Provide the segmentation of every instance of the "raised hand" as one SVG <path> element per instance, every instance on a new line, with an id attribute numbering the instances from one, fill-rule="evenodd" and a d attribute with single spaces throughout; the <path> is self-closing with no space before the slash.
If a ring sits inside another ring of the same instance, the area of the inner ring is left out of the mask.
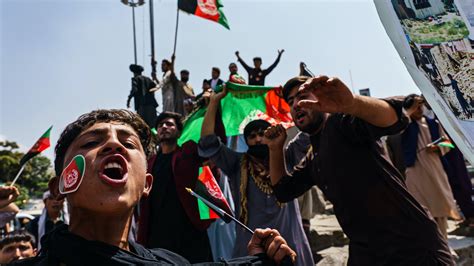
<path id="1" fill-rule="evenodd" d="M 269 149 L 282 149 L 286 140 L 287 136 L 287 134 L 285 128 L 281 125 L 275 125 L 277 126 L 272 126 L 265 130 L 264 135 L 263 143 L 267 145 L 268 145 Z"/>
<path id="2" fill-rule="evenodd" d="M 239 51 L 236 51 L 235 54 L 238 58 L 239 56 Z"/>
<path id="3" fill-rule="evenodd" d="M 211 101 L 214 101 L 219 102 L 226 96 L 228 91 L 225 83 L 224 85 L 223 83 L 222 87 L 222 91 L 221 91 L 218 93 L 212 93 L 211 97 Z"/>
<path id="4" fill-rule="evenodd" d="M 286 50 L 282 49 L 280 50 L 278 50 L 278 55 L 281 56 L 281 54 Z"/>
<path id="5" fill-rule="evenodd" d="M 280 234 L 277 230 L 266 228 L 268 229 L 256 229 L 247 247 L 249 255 L 254 255 L 262 253 L 266 253 L 268 257 L 274 261 L 278 266 L 285 257 L 289 257 L 292 262 L 294 263 L 297 255 L 288 245 L 286 241 Z"/>
<path id="6" fill-rule="evenodd" d="M 0 208 L 2 208 L 9 205 L 11 203 L 16 200 L 19 195 L 19 192 L 17 188 L 13 186 L 1 186 L 0 189 Z"/>
<path id="7" fill-rule="evenodd" d="M 315 99 L 300 100 L 298 104 L 300 107 L 313 109 L 319 112 L 336 113 L 340 112 L 345 113 L 350 113 L 351 109 L 353 106 L 355 97 L 347 86 L 342 81 L 337 78 L 330 78 L 326 76 L 318 76 L 310 79 L 299 88 L 299 91 L 306 91 L 314 95 Z"/>

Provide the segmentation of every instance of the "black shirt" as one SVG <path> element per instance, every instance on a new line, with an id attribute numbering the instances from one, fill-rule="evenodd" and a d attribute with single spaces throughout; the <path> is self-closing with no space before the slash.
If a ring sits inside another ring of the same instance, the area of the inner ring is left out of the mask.
<path id="1" fill-rule="evenodd" d="M 152 172 L 154 180 L 150 196 L 151 208 L 150 234 L 149 243 L 149 248 L 163 248 L 179 254 L 186 258 L 192 263 L 211 261 L 212 257 L 208 236 L 206 231 L 197 230 L 190 221 L 182 205 L 177 193 L 172 168 L 172 163 L 173 153 L 167 154 L 158 153 Z"/>
<path id="2" fill-rule="evenodd" d="M 13 262 L 12 265 L 26 265 L 49 266 L 66 265 L 70 266 L 87 265 L 191 265 L 188 261 L 180 255 L 164 249 L 147 249 L 140 245 L 134 242 L 129 242 L 129 251 L 98 241 L 90 241 L 69 232 L 67 225 L 61 225 L 44 237 L 42 243 L 42 249 L 39 254 L 35 257 Z M 264 253 L 253 256 L 241 257 L 225 261 L 201 263 L 198 265 L 202 266 L 249 265 L 273 265 L 273 261 L 270 261 Z M 284 265 L 292 265 L 287 257 Z"/>
<path id="3" fill-rule="evenodd" d="M 396 124 L 388 128 L 379 128 L 371 125 L 360 119 L 345 114 L 333 114 L 329 116 L 323 129 L 316 135 L 311 137 L 312 148 L 299 164 L 294 167 L 292 175 L 284 176 L 273 190 L 280 201 L 288 201 L 301 195 L 313 185 L 317 185 L 333 204 L 336 216 L 344 232 L 350 240 L 349 253 L 349 265 L 435 265 L 439 263 L 446 265 L 453 264 L 446 242 L 440 234 L 434 221 L 407 190 L 400 174 L 382 155 L 377 141 L 381 136 L 397 133 L 407 125 L 407 118 L 402 115 L 400 102 L 392 101 L 388 102 L 395 108 L 400 119 Z"/>
<path id="4" fill-rule="evenodd" d="M 264 86 L 265 84 L 265 77 L 276 67 L 279 62 L 280 58 L 280 54 L 276 60 L 271 66 L 266 69 L 262 70 L 261 68 L 253 68 L 246 64 L 243 60 L 239 58 L 238 60 L 242 65 L 248 73 L 248 84 L 251 85 L 255 85 Z"/>

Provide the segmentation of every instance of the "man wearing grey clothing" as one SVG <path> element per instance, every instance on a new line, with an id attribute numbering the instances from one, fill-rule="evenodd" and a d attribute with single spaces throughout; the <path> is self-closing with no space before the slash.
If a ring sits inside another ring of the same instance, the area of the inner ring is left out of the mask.
<path id="1" fill-rule="evenodd" d="M 225 91 L 212 95 L 203 123 L 199 145 L 199 152 L 200 156 L 208 158 L 228 176 L 236 208 L 236 217 L 252 229 L 259 227 L 267 227 L 277 229 L 287 241 L 289 246 L 297 253 L 296 265 L 310 265 L 314 264 L 309 244 L 302 227 L 298 204 L 296 199 L 284 204 L 278 202 L 273 192 L 269 175 L 268 160 L 269 151 L 267 145 L 263 143 L 263 132 L 271 125 L 263 120 L 256 120 L 249 123 L 244 130 L 244 136 L 249 148 L 246 153 L 238 153 L 225 146 L 214 133 L 214 120 L 220 101 L 226 95 Z M 242 254 L 247 254 L 247 244 L 251 237 L 249 233 L 237 226 L 236 231 L 236 241 L 233 255 Z"/>

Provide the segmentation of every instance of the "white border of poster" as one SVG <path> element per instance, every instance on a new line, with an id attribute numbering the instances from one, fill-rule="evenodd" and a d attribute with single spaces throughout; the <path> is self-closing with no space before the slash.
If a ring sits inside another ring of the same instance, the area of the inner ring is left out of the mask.
<path id="1" fill-rule="evenodd" d="M 472 97 L 471 100 L 471 106 L 466 116 L 463 112 L 458 102 L 451 99 L 456 99 L 456 94 L 451 92 L 452 98 L 448 99 L 446 95 L 442 92 L 448 86 L 443 82 L 438 86 L 435 85 L 437 80 L 446 80 L 446 78 L 437 78 L 430 76 L 429 71 L 423 71 L 420 66 L 420 60 L 416 61 L 415 56 L 425 55 L 421 53 L 415 55 L 414 48 L 422 49 L 426 48 L 410 40 L 411 36 L 405 32 L 402 23 L 397 14 L 393 4 L 397 0 L 374 0 L 375 5 L 381 21 L 388 35 L 414 81 L 430 105 L 440 121 L 454 142 L 459 148 L 470 163 L 474 166 L 474 118 L 472 110 Z M 473 67 L 474 63 L 471 56 L 469 65 L 464 69 L 470 79 L 470 81 L 464 83 L 464 95 L 468 94 L 471 98 L 474 92 L 474 83 L 473 79 L 474 73 Z M 473 25 L 469 23 L 473 18 L 467 18 L 466 13 L 459 12 L 466 26 L 469 30 L 469 37 L 474 36 Z M 429 18 L 432 23 L 443 23 L 439 17 L 434 16 Z M 449 41 L 445 43 L 436 44 L 430 47 L 436 46 L 438 48 L 443 45 L 453 45 L 453 41 Z M 432 70 L 437 67 L 430 64 L 428 70 Z M 458 0 L 454 1 L 455 5 L 459 7 Z M 418 18 L 413 21 L 423 21 Z M 459 0 L 460 1 L 474 1 L 472 0 Z M 466 36 L 465 41 L 470 42 Z M 468 116 L 470 109 L 471 117 Z M 470 13 L 471 17 L 474 13 Z"/>

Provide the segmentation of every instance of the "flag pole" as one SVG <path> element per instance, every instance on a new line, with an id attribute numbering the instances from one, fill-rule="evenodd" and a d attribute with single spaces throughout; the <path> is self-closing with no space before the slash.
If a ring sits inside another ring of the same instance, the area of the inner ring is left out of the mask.
<path id="1" fill-rule="evenodd" d="M 173 55 L 175 55 L 177 42 L 178 31 L 179 21 L 179 7 L 177 7 L 176 23 L 175 32 L 174 47 L 173 51 Z"/>
<path id="2" fill-rule="evenodd" d="M 151 75 L 154 81 L 158 80 L 157 79 L 156 74 L 156 67 L 157 63 L 155 57 L 155 51 L 154 32 L 154 15 L 153 0 L 150 0 L 149 6 L 150 20 L 150 30 L 151 50 L 151 64 L 152 70 Z"/>
<path id="3" fill-rule="evenodd" d="M 247 231 L 253 235 L 254 233 L 254 231 L 252 230 L 237 219 L 232 215 L 229 214 L 222 209 L 218 207 L 201 196 L 196 193 L 192 190 L 188 188 L 185 188 L 191 195 L 199 199 L 203 202 L 210 208 L 223 216 L 230 218 L 235 222 L 238 224 Z"/>
<path id="4" fill-rule="evenodd" d="M 23 171 L 25 167 L 25 164 L 23 164 L 16 176 L 10 185 L 10 187 L 14 186 L 14 185 L 19 177 Z"/>

